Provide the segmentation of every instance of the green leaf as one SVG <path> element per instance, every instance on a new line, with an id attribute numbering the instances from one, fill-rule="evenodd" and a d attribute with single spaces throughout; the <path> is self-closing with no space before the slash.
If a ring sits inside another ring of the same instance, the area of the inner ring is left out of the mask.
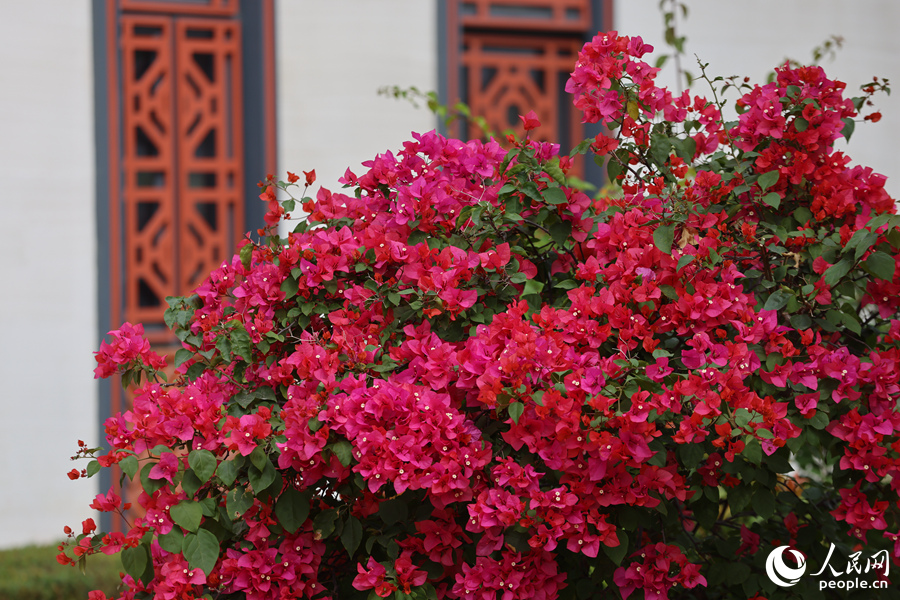
<path id="1" fill-rule="evenodd" d="M 842 129 L 841 135 L 847 140 L 849 140 L 855 129 L 855 123 L 853 119 L 848 117 L 843 119 L 844 126 Z"/>
<path id="2" fill-rule="evenodd" d="M 889 281 L 893 281 L 895 270 L 895 261 L 891 256 L 884 252 L 878 251 L 869 256 L 864 263 L 866 268 L 875 276 L 883 280 Z"/>
<path id="3" fill-rule="evenodd" d="M 695 255 L 683 255 L 679 260 L 677 266 L 676 271 L 680 271 L 683 267 L 689 264 L 695 260 Z"/>
<path id="4" fill-rule="evenodd" d="M 839 262 L 831 266 L 824 272 L 823 277 L 826 284 L 830 287 L 832 287 L 850 271 L 853 266 L 854 261 L 849 258 L 844 258 Z"/>
<path id="5" fill-rule="evenodd" d="M 140 545 L 122 550 L 121 557 L 123 567 L 127 573 L 136 579 L 141 579 L 150 563 L 149 549 L 145 544 Z"/>
<path id="6" fill-rule="evenodd" d="M 188 462 L 191 468 L 202 483 L 206 483 L 212 476 L 216 470 L 217 464 L 217 459 L 213 453 L 204 449 L 191 451 L 188 457 Z"/>
<path id="7" fill-rule="evenodd" d="M 731 564 L 723 562 L 714 562 L 710 567 L 707 573 L 708 585 L 718 587 L 722 586 L 722 584 L 728 580 Z"/>
<path id="8" fill-rule="evenodd" d="M 817 410 L 815 415 L 808 420 L 809 424 L 814 428 L 820 430 L 824 429 L 828 425 L 830 421 L 828 416 L 825 412 L 821 410 Z"/>
<path id="9" fill-rule="evenodd" d="M 759 465 L 762 460 L 762 449 L 760 443 L 756 438 L 748 436 L 745 440 L 745 447 L 742 456 L 750 463 L 754 465 Z"/>
<path id="10" fill-rule="evenodd" d="M 541 195 L 535 183 L 530 181 L 520 187 L 520 191 L 530 198 L 538 202 L 542 202 L 543 200 Z"/>
<path id="11" fill-rule="evenodd" d="M 779 179 L 779 170 L 773 170 L 762 174 L 758 177 L 757 182 L 761 190 L 765 190 L 773 186 Z"/>
<path id="12" fill-rule="evenodd" d="M 712 588 L 719 589 L 726 586 L 742 584 L 751 575 L 752 571 L 750 565 L 732 561 L 715 562 L 710 568 L 708 574 L 708 585 Z"/>
<path id="13" fill-rule="evenodd" d="M 771 192 L 762 197 L 762 201 L 768 205 L 773 207 L 777 209 L 780 205 L 781 201 L 781 196 L 776 192 Z"/>
<path id="14" fill-rule="evenodd" d="M 233 353 L 239 355 L 245 362 L 250 362 L 252 355 L 251 342 L 249 333 L 240 325 L 231 332 L 230 337 Z"/>
<path id="15" fill-rule="evenodd" d="M 614 182 L 623 171 L 623 166 L 611 156 L 607 163 L 607 174 L 609 182 Z M 594 160 L 602 165 L 602 157 L 596 156 Z"/>
<path id="16" fill-rule="evenodd" d="M 254 493 L 258 494 L 269 488 L 276 479 L 276 468 L 267 458 L 262 469 L 257 468 L 256 465 L 251 465 L 248 471 L 248 478 Z"/>
<path id="17" fill-rule="evenodd" d="M 138 469 L 139 465 L 137 458 L 133 454 L 125 458 L 118 463 L 120 468 L 124 474 L 128 476 L 128 478 L 133 480 Z"/>
<path id="18" fill-rule="evenodd" d="M 674 224 L 669 224 L 667 225 L 661 225 L 657 227 L 653 234 L 654 242 L 659 250 L 666 254 L 671 254 L 671 251 L 674 239 Z"/>
<path id="19" fill-rule="evenodd" d="M 211 532 L 201 528 L 196 534 L 187 534 L 184 541 L 183 548 L 183 554 L 188 563 L 191 568 L 198 568 L 204 571 L 208 575 L 211 573 L 218 559 L 220 550 L 218 541 L 215 535 Z"/>
<path id="20" fill-rule="evenodd" d="M 195 380 L 206 370 L 206 366 L 202 363 L 195 363 L 189 368 L 187 372 L 187 376 L 191 381 Z"/>
<path id="21" fill-rule="evenodd" d="M 202 511 L 204 516 L 209 517 L 214 517 L 218 518 L 217 514 L 219 506 L 219 498 L 207 497 L 197 503 L 201 504 Z"/>
<path id="22" fill-rule="evenodd" d="M 894 228 L 889 231 L 886 238 L 893 248 L 900 248 L 900 229 Z"/>
<path id="23" fill-rule="evenodd" d="M 242 265 L 245 269 L 249 269 L 250 267 L 252 256 L 253 245 L 248 243 L 240 249 L 239 255 Z"/>
<path id="24" fill-rule="evenodd" d="M 264 400 L 275 401 L 276 397 L 272 389 L 264 386 L 251 391 L 242 391 L 238 393 L 233 397 L 233 401 L 240 405 L 241 407 L 246 409 L 257 400 Z"/>
<path id="25" fill-rule="evenodd" d="M 673 142 L 673 146 L 678 156 L 689 163 L 693 162 L 693 159 L 696 152 L 696 141 L 690 137 L 686 137 L 682 139 L 676 138 Z"/>
<path id="26" fill-rule="evenodd" d="M 299 289 L 299 282 L 291 277 L 287 277 L 282 283 L 280 288 L 285 294 L 285 298 L 289 299 L 295 296 Z"/>
<path id="27" fill-rule="evenodd" d="M 715 497 L 715 501 L 709 496 L 703 496 L 697 501 L 692 504 L 692 509 L 699 524 L 705 529 L 710 530 L 714 525 L 719 514 L 718 491 L 716 488 L 705 488 Z"/>
<path id="28" fill-rule="evenodd" d="M 752 420 L 752 415 L 748 409 L 744 408 L 739 408 L 735 410 L 734 416 L 736 425 L 741 428 L 746 427 L 748 423 Z"/>
<path id="29" fill-rule="evenodd" d="M 225 336 L 218 336 L 215 343 L 215 346 L 224 359 L 230 361 L 232 354 L 231 341 Z"/>
<path id="30" fill-rule="evenodd" d="M 574 157 L 577 154 L 585 154 L 594 142 L 593 138 L 589 138 L 581 141 L 570 153 L 570 158 Z"/>
<path id="31" fill-rule="evenodd" d="M 280 523 L 285 530 L 291 533 L 295 533 L 303 524 L 308 519 L 310 504 L 310 494 L 307 492 L 300 492 L 289 486 L 281 495 L 275 505 L 274 511 Z"/>
<path id="32" fill-rule="evenodd" d="M 861 325 L 856 315 L 845 313 L 847 312 L 841 312 L 841 320 L 846 327 L 858 335 L 861 334 Z"/>
<path id="33" fill-rule="evenodd" d="M 552 177 L 554 181 L 560 185 L 565 184 L 565 174 L 559 166 L 559 158 L 555 158 L 550 162 L 545 163 L 542 167 L 545 172 Z"/>
<path id="34" fill-rule="evenodd" d="M 544 284 L 534 279 L 530 279 L 525 283 L 523 291 L 523 295 L 538 294 L 543 290 Z"/>
<path id="35" fill-rule="evenodd" d="M 261 471 L 264 467 L 266 462 L 268 462 L 268 457 L 263 446 L 256 446 L 252 452 L 249 455 L 251 462 L 255 467 Z"/>
<path id="36" fill-rule="evenodd" d="M 774 513 L 776 505 L 774 492 L 763 487 L 759 487 L 753 494 L 751 504 L 759 516 L 765 519 L 770 518 Z"/>
<path id="37" fill-rule="evenodd" d="M 605 545 L 602 546 L 604 552 L 614 564 L 621 565 L 622 561 L 627 553 L 628 549 L 628 537 L 624 530 L 621 527 L 616 530 L 616 535 L 619 541 L 618 545 L 613 547 Z"/>
<path id="38" fill-rule="evenodd" d="M 408 509 L 406 501 L 399 497 L 383 501 L 379 504 L 378 513 L 379 517 L 388 525 L 392 525 L 398 523 L 406 521 L 408 517 Z"/>
<path id="39" fill-rule="evenodd" d="M 419 230 L 417 230 L 412 232 L 407 240 L 407 245 L 412 246 L 417 245 L 425 240 L 427 236 L 426 232 Z"/>
<path id="40" fill-rule="evenodd" d="M 555 187 L 548 187 L 543 192 L 544 201 L 550 204 L 557 205 L 566 203 L 568 200 L 565 193 L 561 188 Z"/>
<path id="41" fill-rule="evenodd" d="M 241 487 L 229 491 L 226 496 L 226 508 L 228 516 L 233 520 L 239 519 L 253 504 L 254 496 Z"/>
<path id="42" fill-rule="evenodd" d="M 572 223 L 568 221 L 561 221 L 556 223 L 549 228 L 551 236 L 556 244 L 561 247 L 565 247 L 567 241 L 569 241 L 572 229 Z"/>
<path id="43" fill-rule="evenodd" d="M 335 528 L 335 524 L 338 514 L 336 509 L 329 509 L 319 513 L 313 520 L 313 528 L 315 533 L 322 539 L 329 537 L 333 532 Z"/>
<path id="44" fill-rule="evenodd" d="M 181 348 L 176 352 L 175 357 L 175 368 L 179 367 L 183 364 L 189 360 L 194 357 L 194 352 L 185 348 Z"/>
<path id="45" fill-rule="evenodd" d="M 182 488 L 189 497 L 194 497 L 203 484 L 192 469 L 185 469 L 181 483 Z"/>
<path id="46" fill-rule="evenodd" d="M 792 295 L 791 293 L 783 290 L 777 290 L 769 296 L 762 310 L 779 310 L 784 307 L 788 300 Z"/>
<path id="47" fill-rule="evenodd" d="M 165 550 L 171 553 L 181 553 L 183 549 L 184 534 L 180 528 L 176 526 L 173 527 L 169 533 L 158 536 L 158 540 L 161 547 Z"/>
<path id="48" fill-rule="evenodd" d="M 199 503 L 188 500 L 184 500 L 170 509 L 170 515 L 174 523 L 186 530 L 192 532 L 198 529 L 202 520 L 202 508 Z"/>
<path id="49" fill-rule="evenodd" d="M 686 467 L 691 468 L 699 467 L 703 459 L 704 451 L 703 446 L 699 444 L 683 444 L 678 446 L 677 452 L 682 462 Z"/>
<path id="50" fill-rule="evenodd" d="M 339 440 L 330 448 L 340 461 L 342 465 L 346 467 L 350 465 L 352 461 L 352 446 L 347 440 Z"/>
<path id="51" fill-rule="evenodd" d="M 802 314 L 795 314 L 790 317 L 791 326 L 798 330 L 804 330 L 809 328 L 813 324 L 811 319 L 808 315 Z"/>
<path id="52" fill-rule="evenodd" d="M 747 506 L 751 498 L 752 490 L 748 485 L 739 485 L 732 488 L 728 488 L 727 493 L 727 498 L 733 514 L 739 512 Z"/>
<path id="53" fill-rule="evenodd" d="M 148 494 L 152 494 L 161 488 L 166 482 L 165 480 L 149 479 L 149 473 L 156 463 L 149 462 L 141 469 L 140 474 L 141 486 Z"/>
<path id="54" fill-rule="evenodd" d="M 170 307 L 164 311 L 164 321 L 166 325 L 170 330 L 174 330 L 177 321 L 177 312 L 174 307 Z M 174 297 L 167 297 L 166 300 L 168 301 Z"/>
<path id="55" fill-rule="evenodd" d="M 831 309 L 826 312 L 826 321 L 833 327 L 832 331 L 836 331 L 839 326 L 843 323 L 843 313 L 833 309 Z"/>
<path id="56" fill-rule="evenodd" d="M 509 414 L 513 422 L 517 424 L 520 418 L 524 411 L 524 405 L 520 402 L 516 401 L 509 404 L 508 409 Z"/>
<path id="57" fill-rule="evenodd" d="M 665 296 L 671 300 L 679 300 L 680 297 L 677 290 L 673 286 L 666 284 L 662 284 L 658 286 L 662 292 Z"/>
<path id="58" fill-rule="evenodd" d="M 793 215 L 797 222 L 802 225 L 809 221 L 812 217 L 812 213 L 807 207 L 801 206 L 794 210 Z"/>
<path id="59" fill-rule="evenodd" d="M 568 279 L 560 282 L 554 285 L 554 288 L 559 289 L 567 290 L 574 289 L 580 287 L 580 283 L 572 279 Z"/>
<path id="60" fill-rule="evenodd" d="M 231 487 L 236 479 L 238 472 L 238 467 L 233 459 L 228 461 L 224 461 L 217 466 L 216 473 L 217 477 L 221 480 L 225 487 Z"/>
<path id="61" fill-rule="evenodd" d="M 793 123 L 795 128 L 798 132 L 802 132 L 806 130 L 809 126 L 809 122 L 802 117 L 798 116 L 794 118 Z"/>
<path id="62" fill-rule="evenodd" d="M 863 229 L 856 231 L 844 248 L 845 253 L 851 250 L 854 250 L 854 260 L 858 260 L 878 239 L 877 235 L 865 229 Z"/>
<path id="63" fill-rule="evenodd" d="M 363 533 L 363 529 L 359 519 L 351 515 L 344 524 L 340 539 L 350 558 L 352 559 L 361 542 Z"/>
<path id="64" fill-rule="evenodd" d="M 97 473 L 98 473 L 101 467 L 99 461 L 93 460 L 88 463 L 86 470 L 88 477 L 91 477 Z"/>

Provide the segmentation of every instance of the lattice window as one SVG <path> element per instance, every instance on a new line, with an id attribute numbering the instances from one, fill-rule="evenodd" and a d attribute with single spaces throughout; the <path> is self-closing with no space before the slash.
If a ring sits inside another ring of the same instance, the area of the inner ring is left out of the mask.
<path id="1" fill-rule="evenodd" d="M 231 257 L 245 229 L 262 226 L 263 203 L 256 201 L 255 181 L 275 170 L 274 41 L 273 0 L 94 0 L 97 72 L 98 218 L 100 245 L 100 336 L 126 321 L 142 323 L 156 351 L 168 357 L 170 375 L 178 342 L 164 325 L 165 296 L 190 294 L 210 271 Z M 100 422 L 131 405 L 131 398 L 117 382 L 103 381 L 101 385 Z M 133 504 L 134 515 L 139 514 L 137 483 L 120 490 L 118 477 L 102 474 L 101 486 L 112 486 Z M 122 530 L 122 516 L 105 514 L 103 529 Z"/>
<path id="2" fill-rule="evenodd" d="M 144 323 L 147 331 L 162 330 L 166 296 L 188 294 L 202 281 L 203 276 L 231 255 L 244 227 L 242 206 L 243 184 L 240 163 L 242 152 L 240 49 L 241 23 L 232 19 L 187 17 L 179 15 L 133 14 L 119 14 L 122 125 L 120 223 L 123 252 L 123 320 Z M 123 6 L 169 8 L 176 5 L 170 2 L 132 2 Z M 218 1 L 197 10 L 226 11 L 234 2 Z"/>
<path id="3" fill-rule="evenodd" d="M 518 117 L 531 110 L 535 111 L 542 125 L 538 133 L 543 138 L 562 142 L 565 146 L 581 130 L 579 117 L 569 106 L 568 98 L 564 91 L 565 83 L 582 43 L 578 38 L 553 37 L 545 39 L 512 34 L 500 34 L 473 32 L 465 35 L 462 65 L 463 89 L 473 114 L 484 116 L 491 130 L 498 132 L 511 128 L 522 134 L 522 123 Z"/>
<path id="4" fill-rule="evenodd" d="M 585 136 L 584 128 L 564 89 L 578 52 L 597 24 L 610 16 L 600 3 L 587 0 L 449 0 L 448 5 L 448 100 L 452 103 L 458 98 L 469 105 L 473 114 L 485 117 L 488 127 L 496 133 L 511 129 L 521 135 L 524 131 L 518 115 L 534 109 L 543 125 L 534 132 L 538 138 L 560 142 L 565 152 Z M 456 136 L 475 137 L 482 133 L 472 124 L 463 122 L 461 130 L 451 131 Z M 575 168 L 575 174 L 583 175 L 583 166 L 579 160 Z"/>

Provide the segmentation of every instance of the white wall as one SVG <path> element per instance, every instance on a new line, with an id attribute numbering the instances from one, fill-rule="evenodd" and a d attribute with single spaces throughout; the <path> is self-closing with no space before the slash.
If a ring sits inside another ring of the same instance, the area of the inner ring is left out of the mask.
<path id="1" fill-rule="evenodd" d="M 89 0 L 55 2 L 50 10 L 44 2 L 5 2 L 0 10 L 0 195 L 0 400 L 0 547 L 60 541 L 64 524 L 74 528 L 93 513 L 88 507 L 97 489 L 97 479 L 70 481 L 65 474 L 76 465 L 69 460 L 80 438 L 91 444 L 98 441 L 97 388 L 94 382 L 92 353 L 96 340 L 96 242 L 94 174 L 91 11 Z"/>
<path id="2" fill-rule="evenodd" d="M 287 169 L 303 177 L 301 171 L 317 170 L 317 183 L 311 190 L 314 194 L 320 185 L 334 191 L 342 189 L 337 180 L 349 166 L 357 174 L 363 172 L 360 163 L 388 150 L 397 152 L 413 131 L 422 132 L 436 128 L 436 120 L 426 108 L 415 108 L 407 102 L 377 95 L 381 86 L 415 86 L 424 91 L 437 89 L 437 8 L 435 0 L 281 0 L 276 3 L 277 80 L 279 177 L 284 177 Z"/>
<path id="3" fill-rule="evenodd" d="M 787 57 L 807 63 L 811 60 L 811 50 L 833 35 L 844 37 L 844 43 L 835 60 L 823 60 L 822 65 L 829 77 L 846 82 L 848 95 L 858 95 L 859 86 L 870 81 L 873 76 L 885 77 L 900 86 L 900 37 L 896 34 L 900 23 L 900 3 L 895 0 L 685 0 L 690 12 L 686 19 L 679 18 L 679 33 L 687 36 L 686 50 L 688 55 L 685 67 L 696 75 L 699 71 L 694 53 L 709 64 L 708 71 L 711 75 L 749 75 L 754 82 L 764 83 L 764 76 Z M 884 117 L 878 124 L 858 123 L 848 148 L 844 147 L 855 163 L 867 165 L 888 177 L 887 190 L 896 198 L 900 197 L 900 155 L 896 145 L 900 135 L 900 89 L 895 89 L 893 96 L 877 96 L 877 105 Z M 662 40 L 663 23 L 658 0 L 616 0 L 614 22 L 620 34 L 639 35 L 659 52 L 670 52 Z M 661 81 L 673 82 L 670 60 L 659 77 Z M 694 83 L 695 92 L 709 97 L 706 83 Z"/>

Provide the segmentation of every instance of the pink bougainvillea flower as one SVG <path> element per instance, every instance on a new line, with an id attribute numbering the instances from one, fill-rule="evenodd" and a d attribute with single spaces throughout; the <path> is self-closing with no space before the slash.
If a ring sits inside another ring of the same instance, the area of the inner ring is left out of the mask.
<path id="1" fill-rule="evenodd" d="M 148 477 L 151 479 L 164 479 L 173 484 L 173 478 L 178 472 L 180 468 L 180 460 L 171 452 L 165 452 L 160 455 L 158 462 L 151 468 Z"/>

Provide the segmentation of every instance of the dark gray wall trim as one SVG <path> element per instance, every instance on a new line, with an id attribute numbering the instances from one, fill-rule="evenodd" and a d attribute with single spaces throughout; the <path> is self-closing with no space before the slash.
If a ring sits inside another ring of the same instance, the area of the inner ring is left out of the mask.
<path id="1" fill-rule="evenodd" d="M 274 41 L 265 40 L 262 3 L 258 0 L 241 0 L 239 14 L 242 30 L 243 123 L 244 133 L 243 163 L 244 167 L 244 215 L 245 229 L 253 232 L 264 225 L 265 204 L 258 199 L 260 192 L 257 183 L 265 179 L 268 168 L 276 163 L 276 157 L 267 155 L 269 145 L 265 119 L 267 107 L 265 72 L 265 58 L 264 45 Z M 280 174 L 272 173 L 277 179 Z"/>
<path id="2" fill-rule="evenodd" d="M 98 349 L 100 341 L 114 326 L 110 321 L 111 310 L 110 301 L 110 264 L 109 260 L 110 234 L 109 210 L 111 193 L 109 189 L 110 175 L 110 160 L 108 117 L 109 113 L 106 34 L 107 30 L 107 2 L 103 0 L 92 0 L 92 23 L 94 94 L 94 121 L 97 250 L 96 264 L 97 268 L 98 329 L 94 347 Z M 99 380 L 98 414 L 99 435 L 95 445 L 106 448 L 104 424 L 111 411 L 111 379 Z M 102 469 L 99 474 L 98 493 L 107 491 L 112 485 L 110 469 Z M 99 527 L 105 531 L 110 531 L 112 523 L 111 513 L 101 513 Z"/>
<path id="3" fill-rule="evenodd" d="M 608 30 L 612 28 L 612 23 L 605 23 L 604 12 L 606 4 L 614 0 L 592 0 L 591 4 L 592 14 L 592 27 L 593 31 L 589 32 L 585 40 L 586 42 L 593 38 L 598 32 Z M 595 162 L 591 153 L 585 156 L 585 180 L 597 186 L 599 188 L 606 184 L 606 170 Z M 584 131 L 585 138 L 597 136 L 602 130 L 600 125 L 595 123 L 585 124 Z M 571 69 L 574 69 L 574 61 Z"/>
<path id="4" fill-rule="evenodd" d="M 448 0 L 437 0 L 437 20 L 436 18 L 437 32 L 437 91 L 439 102 L 444 105 L 449 105 L 448 79 L 449 75 L 448 64 L 448 17 L 447 13 L 448 9 Z M 446 136 L 447 134 L 447 128 L 444 122 L 438 118 L 437 121 L 437 129 L 440 134 Z"/>

